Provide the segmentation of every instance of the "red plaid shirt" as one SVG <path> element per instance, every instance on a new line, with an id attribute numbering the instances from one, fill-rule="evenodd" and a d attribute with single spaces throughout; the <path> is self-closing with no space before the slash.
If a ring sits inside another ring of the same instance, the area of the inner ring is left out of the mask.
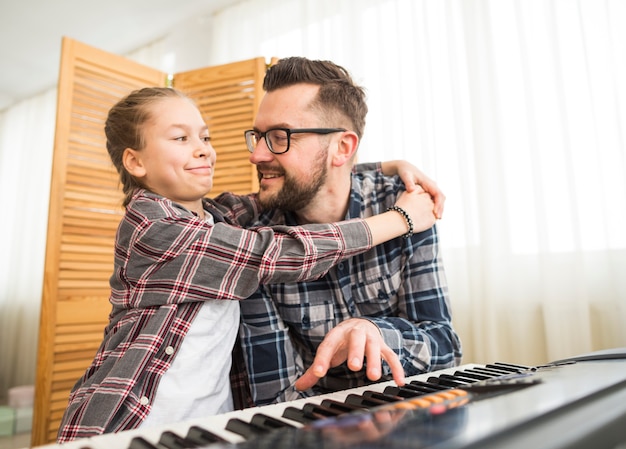
<path id="1" fill-rule="evenodd" d="M 369 249 L 372 241 L 369 229 L 361 219 L 339 224 L 318 224 L 305 227 L 263 227 L 245 230 L 226 223 L 246 224 L 259 213 L 253 195 L 242 197 L 226 194 L 214 200 L 205 200 L 204 209 L 215 217 L 216 224 L 207 223 L 188 210 L 160 196 L 142 190 L 137 192 L 127 209 L 118 229 L 115 247 L 115 268 L 110 281 L 112 310 L 102 343 L 91 365 L 73 388 L 58 434 L 58 442 L 136 428 L 148 414 L 160 379 L 168 369 L 203 301 L 209 299 L 243 300 L 253 293 L 260 284 L 294 282 L 321 276 L 338 261 Z"/>

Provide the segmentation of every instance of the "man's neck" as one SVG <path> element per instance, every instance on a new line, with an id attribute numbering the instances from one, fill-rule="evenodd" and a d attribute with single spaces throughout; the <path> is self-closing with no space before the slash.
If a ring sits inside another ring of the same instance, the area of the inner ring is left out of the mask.
<path id="1" fill-rule="evenodd" d="M 327 223 L 340 221 L 344 220 L 348 209 L 351 186 L 351 176 L 345 174 L 338 179 L 332 179 L 329 177 L 312 202 L 304 208 L 295 212 L 298 224 L 319 223 Z"/>

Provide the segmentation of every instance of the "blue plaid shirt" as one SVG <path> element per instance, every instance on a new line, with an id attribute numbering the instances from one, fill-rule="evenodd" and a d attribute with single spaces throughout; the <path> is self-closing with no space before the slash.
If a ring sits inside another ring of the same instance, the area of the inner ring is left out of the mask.
<path id="1" fill-rule="evenodd" d="M 443 270 L 436 227 L 407 238 L 398 238 L 378 246 L 363 254 L 347 259 L 331 269 L 327 275 L 315 281 L 262 286 L 254 295 L 240 303 L 243 321 L 240 331 L 253 401 L 258 405 L 297 399 L 302 397 L 361 386 L 369 383 L 364 368 L 357 372 L 350 371 L 345 363 L 331 370 L 311 391 L 299 392 L 293 388 L 294 382 L 312 363 L 318 346 L 329 331 L 341 322 L 352 317 L 366 318 L 378 326 L 387 345 L 397 353 L 407 376 L 458 365 L 461 360 L 460 340 L 452 327 L 447 282 Z M 349 209 L 345 218 L 368 217 L 383 212 L 394 203 L 404 184 L 396 177 L 385 177 L 377 170 L 353 173 Z M 296 224 L 293 214 L 274 211 L 268 211 L 261 215 L 259 224 Z M 383 380 L 391 380 L 389 365 L 383 362 Z"/>

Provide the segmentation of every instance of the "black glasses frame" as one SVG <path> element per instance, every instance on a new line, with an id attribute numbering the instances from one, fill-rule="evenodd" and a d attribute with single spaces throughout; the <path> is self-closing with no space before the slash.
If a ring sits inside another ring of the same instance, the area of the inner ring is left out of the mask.
<path id="1" fill-rule="evenodd" d="M 249 152 L 253 153 L 261 138 L 265 138 L 268 149 L 274 154 L 284 154 L 290 149 L 291 134 L 308 133 L 325 135 L 328 134 L 348 131 L 343 128 L 301 128 L 297 129 L 281 128 L 273 128 L 262 132 L 255 130 L 245 130 L 244 135 Z M 266 138 L 266 135 L 271 132 L 277 130 L 284 131 L 287 136 L 287 144 L 284 151 L 275 151 L 272 147 L 271 141 Z"/>

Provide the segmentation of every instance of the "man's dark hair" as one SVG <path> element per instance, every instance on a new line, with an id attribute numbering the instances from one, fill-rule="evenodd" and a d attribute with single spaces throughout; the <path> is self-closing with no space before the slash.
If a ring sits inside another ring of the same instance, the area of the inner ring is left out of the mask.
<path id="1" fill-rule="evenodd" d="M 320 86 L 318 95 L 311 106 L 320 110 L 320 115 L 326 121 L 325 126 L 336 127 L 340 125 L 339 121 L 341 116 L 352 124 L 351 128 L 361 140 L 365 126 L 365 121 L 368 110 L 364 88 L 355 84 L 347 70 L 331 61 L 319 60 L 312 60 L 302 57 L 289 57 L 280 60 L 268 69 L 264 80 L 263 87 L 265 91 L 269 92 L 301 83 L 312 84 Z"/>

